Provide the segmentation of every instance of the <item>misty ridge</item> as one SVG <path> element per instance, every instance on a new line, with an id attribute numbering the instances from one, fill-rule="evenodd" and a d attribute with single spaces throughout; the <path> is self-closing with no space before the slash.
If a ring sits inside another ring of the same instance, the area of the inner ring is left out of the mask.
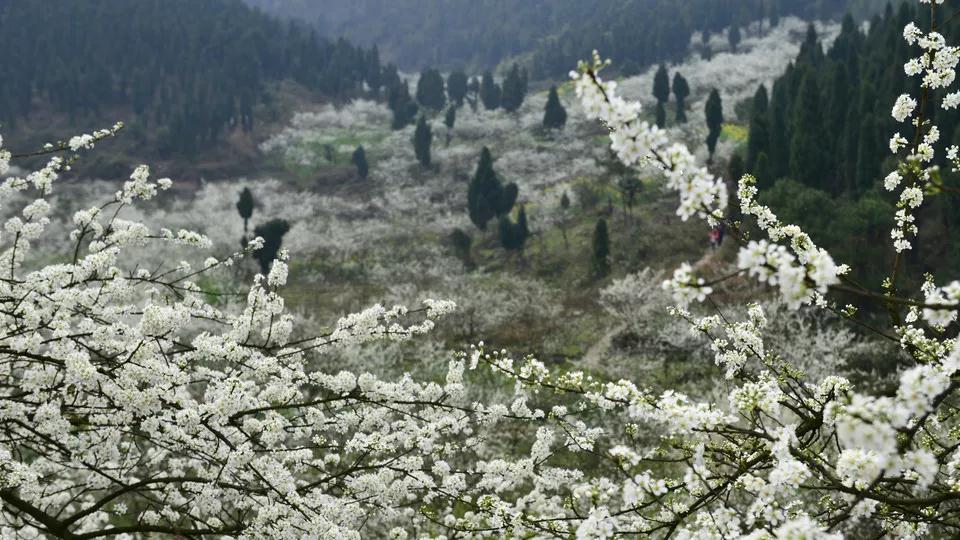
<path id="1" fill-rule="evenodd" d="M 0 220 L 0 538 L 473 539 L 728 539 L 954 538 L 960 534 L 960 241 L 960 96 L 955 78 L 960 55 L 960 7 L 950 0 L 474 0 L 53 0 L 0 4 Z"/>

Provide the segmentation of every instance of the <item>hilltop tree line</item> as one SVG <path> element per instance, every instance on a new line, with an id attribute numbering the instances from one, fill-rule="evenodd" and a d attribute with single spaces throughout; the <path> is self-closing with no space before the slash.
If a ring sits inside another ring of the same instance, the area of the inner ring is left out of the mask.
<path id="1" fill-rule="evenodd" d="M 397 72 L 394 67 L 382 68 L 377 49 L 363 49 L 343 40 L 329 41 L 303 25 L 282 22 L 233 0 L 86 0 L 82 2 L 52 0 L 39 9 L 30 2 L 0 2 L 0 47 L 7 57 L 0 67 L 0 121 L 9 128 L 30 122 L 35 111 L 48 108 L 68 116 L 71 124 L 100 124 L 117 120 L 118 115 L 130 125 L 158 131 L 162 149 L 171 154 L 188 154 L 217 142 L 227 130 L 253 130 L 255 107 L 266 99 L 265 90 L 269 82 L 289 79 L 332 99 L 353 97 L 366 86 L 375 92 Z"/>
<path id="2" fill-rule="evenodd" d="M 629 62 L 634 69 L 685 55 L 694 31 L 706 30 L 715 33 L 729 27 L 744 27 L 762 18 L 776 19 L 787 14 L 820 19 L 843 15 L 850 0 L 645 0 L 613 0 L 602 2 L 535 0 L 504 2 L 497 0 L 453 0 L 444 2 L 416 0 L 334 0 L 318 3 L 271 0 L 245 0 L 265 9 L 301 20 L 317 21 L 318 26 L 326 35 L 345 36 L 359 43 L 380 44 L 386 57 L 409 70 L 428 64 L 445 70 L 464 65 L 480 70 L 500 64 L 504 59 L 530 53 L 531 77 L 537 80 L 563 78 L 579 59 L 587 57 L 593 49 L 605 50 L 619 65 Z"/>

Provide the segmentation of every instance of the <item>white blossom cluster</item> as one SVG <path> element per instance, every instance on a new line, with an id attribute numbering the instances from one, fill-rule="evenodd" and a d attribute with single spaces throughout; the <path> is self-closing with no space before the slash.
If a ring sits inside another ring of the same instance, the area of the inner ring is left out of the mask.
<path id="1" fill-rule="evenodd" d="M 639 102 L 628 102 L 616 94 L 617 81 L 602 81 L 597 73 L 607 64 L 601 60 L 598 53 L 594 52 L 592 64 L 582 63 L 580 71 L 571 72 L 571 77 L 574 81 L 577 95 L 586 114 L 603 122 L 610 132 L 611 148 L 626 166 L 647 164 L 658 168 L 666 178 L 668 188 L 679 191 L 680 199 L 677 215 L 686 220 L 695 215 L 703 217 L 712 222 L 721 216 L 726 208 L 728 195 L 724 182 L 710 174 L 706 168 L 698 165 L 693 154 L 682 144 L 671 143 L 663 130 L 639 119 L 640 107 Z"/>

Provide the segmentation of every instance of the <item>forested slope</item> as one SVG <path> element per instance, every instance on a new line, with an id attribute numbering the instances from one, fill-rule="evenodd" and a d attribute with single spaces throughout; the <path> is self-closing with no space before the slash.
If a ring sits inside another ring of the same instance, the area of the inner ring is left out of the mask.
<path id="1" fill-rule="evenodd" d="M 902 66 L 912 55 L 901 34 L 905 25 L 912 20 L 929 25 L 929 9 L 907 2 L 874 18 L 865 33 L 847 18 L 840 35 L 825 52 L 812 32 L 795 61 L 771 87 L 759 90 L 754 100 L 749 139 L 744 155 L 746 168 L 758 177 L 761 188 L 769 188 L 766 196 L 787 221 L 799 223 L 828 246 L 856 264 L 865 280 L 878 276 L 886 269 L 889 232 L 892 226 L 893 200 L 884 187 L 884 177 L 896 168 L 889 146 L 889 136 L 898 126 L 890 114 L 890 106 L 902 93 L 920 94 L 919 77 L 908 77 Z M 953 269 L 959 267 L 960 251 L 950 232 L 960 225 L 960 208 L 951 198 L 932 195 L 924 234 L 909 255 L 922 271 L 912 277 L 919 279 L 924 270 L 936 264 Z M 960 117 L 955 110 L 935 109 L 932 120 L 939 128 L 939 139 L 954 144 L 960 142 Z M 960 24 L 940 14 L 938 26 L 949 42 L 960 38 Z M 939 175 L 950 184 L 954 180 L 950 165 L 941 155 Z M 943 91 L 930 91 L 930 99 L 941 100 Z"/>
<path id="2" fill-rule="evenodd" d="M 0 2 L 0 46 L 6 57 L 0 68 L 0 121 L 14 130 L 30 125 L 38 111 L 69 116 L 69 125 L 109 125 L 118 119 L 157 131 L 161 150 L 169 154 L 188 154 L 215 143 L 229 130 L 252 130 L 255 106 L 264 100 L 265 87 L 272 81 L 291 79 L 313 91 L 331 98 L 345 98 L 356 94 L 365 79 L 371 86 L 378 86 L 381 72 L 378 56 L 343 40 L 331 41 L 318 37 L 314 30 L 274 19 L 235 0 L 50 0 L 39 10 L 33 2 Z"/>
<path id="3" fill-rule="evenodd" d="M 761 18 L 797 15 L 807 18 L 837 17 L 848 8 L 848 0 L 694 0 L 683 2 L 672 0 L 619 0 L 600 2 L 534 0 L 525 1 L 485 0 L 335 0 L 321 3 L 308 0 L 245 0 L 268 11 L 316 24 L 327 36 L 344 36 L 365 44 L 378 44 L 386 57 L 406 69 L 417 70 L 426 65 L 452 67 L 465 64 L 475 69 L 492 68 L 510 55 L 531 54 L 531 74 L 536 78 L 562 77 L 594 48 L 605 51 L 618 62 L 629 62 L 641 66 L 680 56 L 686 53 L 693 32 L 705 29 L 715 33 L 732 25 L 744 26 Z"/>

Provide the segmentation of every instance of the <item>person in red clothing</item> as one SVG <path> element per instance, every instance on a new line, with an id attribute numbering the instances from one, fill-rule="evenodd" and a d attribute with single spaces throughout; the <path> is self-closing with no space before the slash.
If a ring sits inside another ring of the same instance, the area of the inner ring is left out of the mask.
<path id="1" fill-rule="evenodd" d="M 721 235 L 719 228 L 714 228 L 710 230 L 709 235 L 710 247 L 714 250 L 719 246 Z"/>

